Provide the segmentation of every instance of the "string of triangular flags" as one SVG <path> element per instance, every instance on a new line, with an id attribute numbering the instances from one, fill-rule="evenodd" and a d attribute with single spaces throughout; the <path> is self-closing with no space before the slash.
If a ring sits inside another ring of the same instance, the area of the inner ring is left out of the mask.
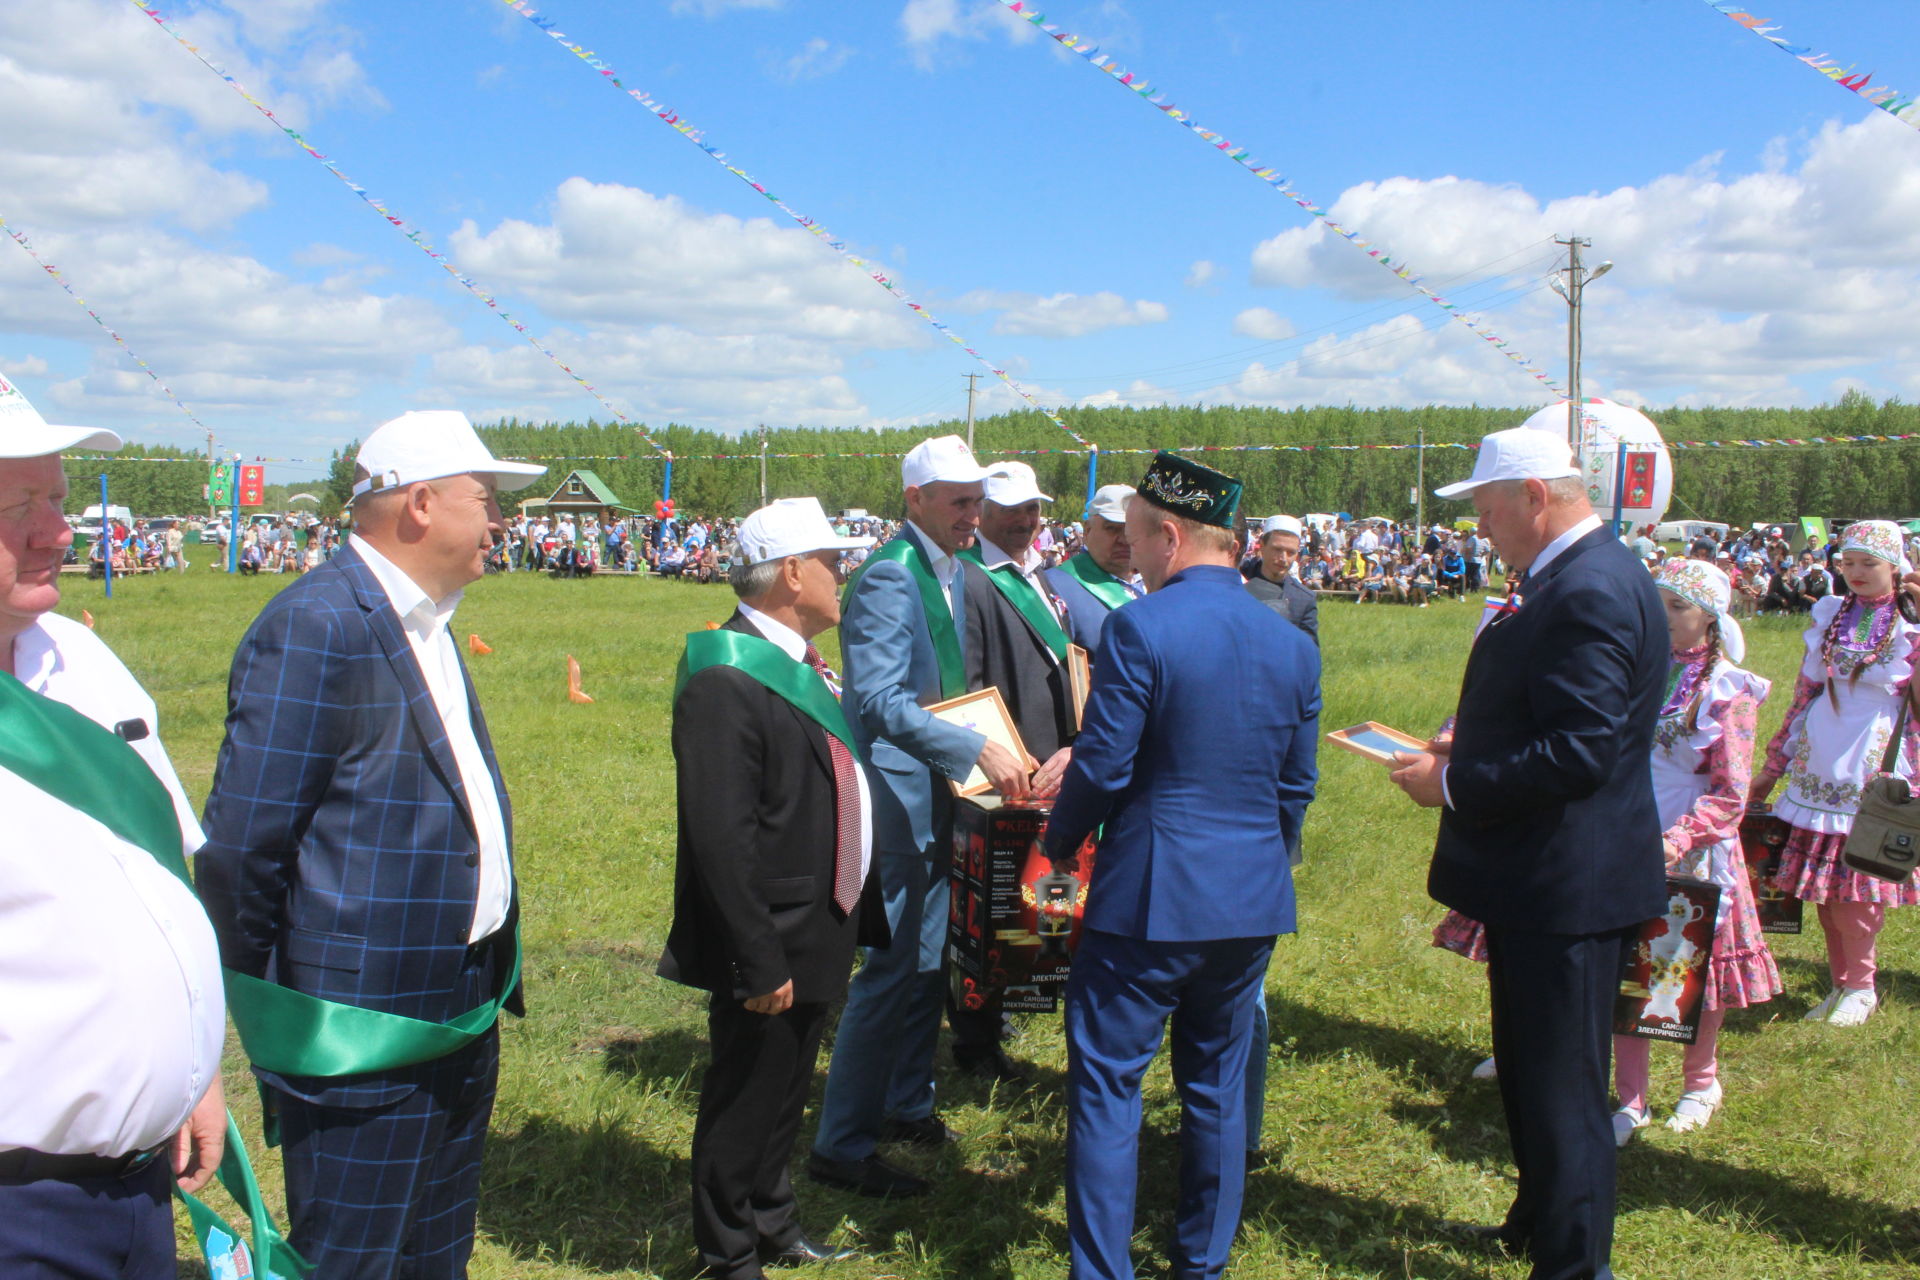
<path id="1" fill-rule="evenodd" d="M 1779 34 L 1780 27 L 1745 10 L 1738 4 L 1704 0 L 1710 7 L 1834 82 L 1911 127 L 1920 130 L 1920 101 L 1888 86 L 1868 87 L 1873 73 L 1856 73 L 1853 66 L 1841 67 L 1837 60 L 1826 54 L 1815 52 L 1812 46 L 1794 44 Z"/>

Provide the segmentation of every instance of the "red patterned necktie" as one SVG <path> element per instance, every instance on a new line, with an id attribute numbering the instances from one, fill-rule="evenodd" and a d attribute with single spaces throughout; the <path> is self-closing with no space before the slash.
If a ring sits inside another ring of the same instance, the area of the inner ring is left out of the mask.
<path id="1" fill-rule="evenodd" d="M 833 770 L 836 814 L 836 839 L 833 902 L 843 916 L 851 915 L 861 896 L 860 865 L 861 861 L 859 796 L 855 761 L 846 745 L 830 732 L 827 737 Z M 818 651 L 810 642 L 805 648 L 804 661 L 818 672 L 832 690 L 836 684 Z"/>

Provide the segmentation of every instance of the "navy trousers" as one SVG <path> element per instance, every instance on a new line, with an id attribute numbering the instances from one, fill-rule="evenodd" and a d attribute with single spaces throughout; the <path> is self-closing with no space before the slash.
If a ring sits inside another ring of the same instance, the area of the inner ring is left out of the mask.
<path id="1" fill-rule="evenodd" d="M 1508 1245 L 1532 1256 L 1532 1280 L 1608 1280 L 1616 1195 L 1616 1153 L 1610 1121 L 1611 1015 L 1633 929 L 1598 935 L 1556 935 L 1487 927 L 1494 1054 L 1519 1185 L 1502 1231 Z"/>
<path id="2" fill-rule="evenodd" d="M 172 1178 L 170 1158 L 164 1154 L 131 1177 L 87 1179 L 73 1182 L 46 1180 L 27 1182 L 0 1181 L 0 1276 L 8 1280 L 173 1280 L 177 1274 L 171 1200 Z"/>
<path id="3" fill-rule="evenodd" d="M 802 1235 L 789 1169 L 829 1009 L 825 1003 L 798 1003 L 777 1016 L 748 1012 L 741 1001 L 717 994 L 710 999 L 709 1026 L 712 1060 L 703 1083 L 691 1146 L 693 1231 L 701 1264 L 711 1276 L 755 1280 L 762 1275 L 759 1253 L 779 1254 Z"/>
<path id="4" fill-rule="evenodd" d="M 1246 1161 L 1245 1075 L 1255 1016 L 1255 997 L 1275 941 L 1270 937 L 1162 944 L 1089 930 L 1082 935 L 1069 978 L 1065 1016 L 1069 1063 L 1066 1197 L 1072 1280 L 1134 1280 L 1130 1248 L 1136 1199 L 1142 1079 L 1170 1023 L 1172 1075 L 1182 1103 L 1179 1143 L 1179 1187 L 1172 1261 L 1175 1280 L 1220 1277 L 1240 1220 Z"/>

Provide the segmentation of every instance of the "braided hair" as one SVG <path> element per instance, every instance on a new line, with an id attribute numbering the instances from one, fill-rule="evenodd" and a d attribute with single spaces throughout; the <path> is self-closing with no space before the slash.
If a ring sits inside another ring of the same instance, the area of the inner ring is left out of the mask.
<path id="1" fill-rule="evenodd" d="M 1699 684 L 1689 701 L 1686 722 L 1686 731 L 1689 736 L 1697 730 L 1699 715 L 1712 681 L 1713 673 L 1721 658 L 1723 648 L 1720 624 L 1717 616 L 1708 626 L 1707 650 Z"/>
<path id="2" fill-rule="evenodd" d="M 1845 633 L 1848 616 L 1855 607 L 1864 611 L 1868 608 L 1855 596 L 1837 610 L 1824 632 L 1820 650 L 1822 662 L 1827 674 L 1826 691 L 1831 707 L 1838 711 L 1835 657 L 1840 646 L 1840 639 Z M 1855 687 L 1865 669 L 1886 660 L 1892 653 L 1900 632 L 1899 626 L 1889 626 L 1885 635 L 1870 655 L 1855 665 L 1847 678 L 1850 691 Z M 1886 607 L 1894 608 L 1891 600 Z"/>

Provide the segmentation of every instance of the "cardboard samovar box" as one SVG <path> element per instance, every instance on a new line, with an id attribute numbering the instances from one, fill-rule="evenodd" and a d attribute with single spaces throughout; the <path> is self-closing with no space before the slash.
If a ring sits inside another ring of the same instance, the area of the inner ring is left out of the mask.
<path id="1" fill-rule="evenodd" d="M 1079 935 L 1096 848 L 1092 836 L 1082 844 L 1073 873 L 1055 873 L 1040 844 L 1051 805 L 1046 801 L 1006 803 L 992 794 L 955 800 L 952 839 L 948 944 L 953 995 L 959 1008 L 1049 1012 L 1057 1008 Z"/>

